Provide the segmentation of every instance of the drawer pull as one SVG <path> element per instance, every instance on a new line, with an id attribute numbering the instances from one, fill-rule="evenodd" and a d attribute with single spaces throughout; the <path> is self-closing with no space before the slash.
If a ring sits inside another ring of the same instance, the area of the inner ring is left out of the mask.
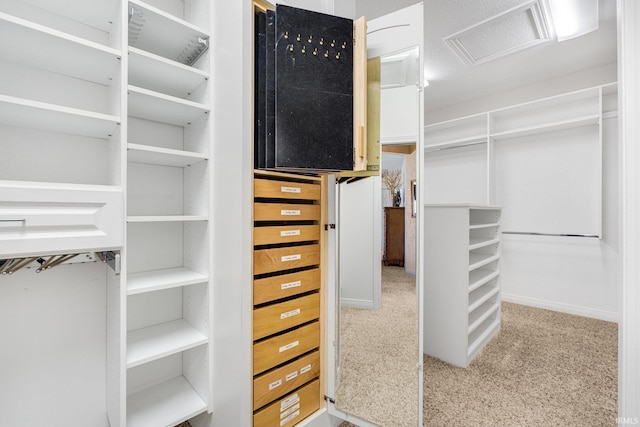
<path id="1" fill-rule="evenodd" d="M 300 314 L 301 312 L 300 308 L 296 308 L 298 309 L 293 310 L 283 313 L 280 315 L 280 319 L 283 320 L 287 318 L 295 316 Z"/>
<path id="2" fill-rule="evenodd" d="M 301 375 L 311 370 L 312 366 L 312 364 L 308 364 L 300 369 L 300 373 Z"/>
<path id="3" fill-rule="evenodd" d="M 291 349 L 294 348 L 299 345 L 299 341 L 296 341 L 292 342 L 279 348 L 279 353 L 281 353 L 283 352 Z"/>
<path id="4" fill-rule="evenodd" d="M 300 402 L 300 396 L 297 394 L 299 393 L 295 393 L 289 397 L 281 402 L 281 406 L 280 407 L 281 412 Z"/>
<path id="5" fill-rule="evenodd" d="M 281 210 L 281 216 L 300 216 L 301 214 L 301 210 L 300 210 L 285 209 Z"/>
<path id="6" fill-rule="evenodd" d="M 295 255 L 290 255 L 282 256 L 281 258 L 281 262 L 288 262 L 292 261 L 299 260 L 303 257 L 302 256 L 301 254 L 293 254 Z"/>
<path id="7" fill-rule="evenodd" d="M 297 187 L 293 187 L 281 186 L 281 192 L 284 193 L 301 193 L 301 188 Z"/>
<path id="8" fill-rule="evenodd" d="M 279 379 L 278 380 L 269 384 L 269 391 L 270 391 L 282 385 L 282 381 L 283 380 Z"/>
<path id="9" fill-rule="evenodd" d="M 282 237 L 299 236 L 300 236 L 301 232 L 301 230 L 297 229 L 299 230 L 285 230 L 280 232 L 280 236 Z"/>
<path id="10" fill-rule="evenodd" d="M 302 285 L 302 281 L 300 280 L 297 281 L 286 283 L 281 284 L 281 290 L 291 289 L 292 288 L 299 287 Z"/>

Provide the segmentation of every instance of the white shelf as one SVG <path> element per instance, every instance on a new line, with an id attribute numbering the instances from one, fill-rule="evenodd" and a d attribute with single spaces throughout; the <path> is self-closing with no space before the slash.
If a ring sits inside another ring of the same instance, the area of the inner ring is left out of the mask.
<path id="1" fill-rule="evenodd" d="M 500 239 L 498 238 L 470 238 L 469 241 L 469 250 L 472 250 L 499 243 Z"/>
<path id="2" fill-rule="evenodd" d="M 142 18 L 135 14 L 130 22 L 134 24 L 139 22 L 143 25 L 137 26 L 133 31 L 130 23 L 129 38 L 129 45 L 181 63 L 185 62 L 182 58 L 183 53 L 187 47 L 198 43 L 198 39 L 208 39 L 209 35 L 206 30 L 138 0 L 129 0 L 129 10 L 134 9 L 136 13 L 142 13 Z"/>
<path id="3" fill-rule="evenodd" d="M 470 230 L 476 229 L 489 228 L 494 227 L 498 227 L 499 225 L 499 223 L 482 223 L 478 224 L 471 224 L 469 227 Z"/>
<path id="4" fill-rule="evenodd" d="M 140 223 L 163 222 L 188 222 L 207 221 L 209 216 L 199 215 L 168 215 L 164 216 L 127 216 L 127 223 Z"/>
<path id="5" fill-rule="evenodd" d="M 0 43 L 0 57 L 7 60 L 69 76 L 110 86 L 110 80 L 116 72 L 121 54 L 118 50 L 37 24 L 0 12 L 0 39 L 12 41 Z"/>
<path id="6" fill-rule="evenodd" d="M 495 302 L 489 300 L 483 304 L 475 310 L 469 315 L 469 319 L 468 334 L 472 333 L 488 318 L 500 308 L 500 302 L 499 300 Z"/>
<path id="7" fill-rule="evenodd" d="M 154 121 L 172 124 L 179 126 L 185 126 L 202 118 L 210 111 L 209 107 L 203 104 L 198 103 L 171 96 L 134 86 L 128 85 L 128 94 L 129 115 Z"/>
<path id="8" fill-rule="evenodd" d="M 129 274 L 127 277 L 127 294 L 131 295 L 178 287 L 191 285 L 206 282 L 209 277 L 185 268 L 173 268 L 168 269 L 149 271 Z"/>
<path id="9" fill-rule="evenodd" d="M 130 395 L 127 399 L 127 427 L 170 427 L 181 423 L 207 410 L 207 405 L 189 384 L 184 377 L 180 376 L 167 381 L 155 386 Z"/>
<path id="10" fill-rule="evenodd" d="M 0 94 L 0 121 L 6 125 L 30 128 L 48 131 L 93 137 L 103 139 L 107 139 L 113 134 L 120 122 L 120 118 L 115 116 L 35 101 Z"/>
<path id="11" fill-rule="evenodd" d="M 127 146 L 129 151 L 128 156 L 128 161 L 132 162 L 159 165 L 178 167 L 186 167 L 207 159 L 206 155 L 199 153 L 170 149 L 145 145 L 129 143 Z"/>
<path id="12" fill-rule="evenodd" d="M 495 133 L 492 133 L 490 136 L 493 140 L 498 141 L 506 139 L 534 135 L 542 133 L 562 130 L 574 128 L 591 125 L 598 125 L 600 115 L 591 115 L 588 116 L 565 120 L 541 124 L 541 125 L 527 127 Z"/>
<path id="13" fill-rule="evenodd" d="M 209 77 L 208 73 L 200 70 L 133 47 L 129 47 L 129 82 L 130 84 L 181 98 L 185 98 L 201 85 L 207 81 Z"/>
<path id="14" fill-rule="evenodd" d="M 207 343 L 207 337 L 202 333 L 182 319 L 164 323 L 141 329 L 130 331 L 127 336 L 127 368 L 131 368 L 166 356 L 184 351 Z"/>
<path id="15" fill-rule="evenodd" d="M 482 287 L 475 291 L 470 293 L 469 302 L 468 313 L 471 313 L 494 296 L 499 292 L 499 288 L 496 286 L 492 287 Z"/>
<path id="16" fill-rule="evenodd" d="M 472 358 L 480 348 L 484 346 L 493 335 L 497 333 L 501 322 L 498 316 L 487 328 L 480 332 L 477 337 L 473 337 L 469 345 L 467 353 L 467 358 Z"/>
<path id="17" fill-rule="evenodd" d="M 470 253 L 469 256 L 469 268 L 468 266 L 469 271 L 472 271 L 499 259 L 499 254 L 480 254 Z"/>
<path id="18" fill-rule="evenodd" d="M 499 277 L 499 270 L 495 270 L 475 269 L 469 273 L 469 292 L 471 292 L 485 284 L 494 278 Z"/>

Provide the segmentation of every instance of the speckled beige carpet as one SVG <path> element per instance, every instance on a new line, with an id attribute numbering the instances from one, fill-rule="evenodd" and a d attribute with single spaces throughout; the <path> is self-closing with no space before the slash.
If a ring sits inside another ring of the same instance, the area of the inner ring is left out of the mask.
<path id="1" fill-rule="evenodd" d="M 336 406 L 346 412 L 372 421 L 382 426 L 394 427 L 417 426 L 418 392 L 417 364 L 419 360 L 418 347 L 418 322 L 415 277 L 407 275 L 402 267 L 382 267 L 382 291 L 381 296 L 382 308 L 378 310 L 349 308 L 342 308 L 341 329 L 342 379 L 336 394 Z M 405 414 L 402 420 L 398 418 L 397 414 Z M 388 411 L 389 405 L 394 406 L 394 411 Z"/>
<path id="2" fill-rule="evenodd" d="M 480 426 L 503 427 L 551 427 L 560 426 L 593 427 L 616 426 L 617 406 L 617 324 L 509 303 L 503 303 L 501 331 L 476 358 L 467 369 L 455 367 L 425 355 L 424 412 L 424 427 L 473 427 Z M 344 422 L 341 427 L 351 425 Z"/>

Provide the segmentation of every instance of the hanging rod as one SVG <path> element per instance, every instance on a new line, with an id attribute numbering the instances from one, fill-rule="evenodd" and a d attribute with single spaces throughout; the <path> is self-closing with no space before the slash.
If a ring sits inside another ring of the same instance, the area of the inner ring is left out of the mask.
<path id="1" fill-rule="evenodd" d="M 599 238 L 599 235 L 591 234 L 575 234 L 553 233 L 526 232 L 506 231 L 502 231 L 502 234 L 519 235 L 547 236 L 556 237 L 571 237 L 594 238 Z"/>
<path id="2" fill-rule="evenodd" d="M 440 147 L 430 148 L 429 146 L 425 147 L 425 153 L 438 151 L 447 150 L 466 147 L 476 145 L 482 144 L 486 144 L 487 142 L 486 140 L 482 140 L 480 141 L 470 142 L 462 144 L 460 144 L 444 147 Z"/>
<path id="3" fill-rule="evenodd" d="M 94 253 L 75 253 L 52 255 L 39 255 L 28 257 L 20 257 L 0 259 L 0 275 L 11 275 L 24 268 L 35 268 L 35 272 L 38 273 L 51 269 L 59 265 L 63 264 L 83 262 L 92 262 L 98 259 L 110 266 L 116 272 L 116 276 L 120 274 L 120 255 L 112 251 L 103 251 Z M 83 258 L 76 258 L 81 255 L 85 255 Z"/>

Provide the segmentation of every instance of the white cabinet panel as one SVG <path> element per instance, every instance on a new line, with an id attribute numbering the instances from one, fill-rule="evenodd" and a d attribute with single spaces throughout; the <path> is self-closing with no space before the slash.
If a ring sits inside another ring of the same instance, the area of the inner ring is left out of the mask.
<path id="1" fill-rule="evenodd" d="M 80 252 L 121 247 L 123 240 L 122 191 L 113 187 L 34 184 L 14 182 L 0 183 L 0 242 L 2 246 L 0 256 L 17 256 Z"/>

